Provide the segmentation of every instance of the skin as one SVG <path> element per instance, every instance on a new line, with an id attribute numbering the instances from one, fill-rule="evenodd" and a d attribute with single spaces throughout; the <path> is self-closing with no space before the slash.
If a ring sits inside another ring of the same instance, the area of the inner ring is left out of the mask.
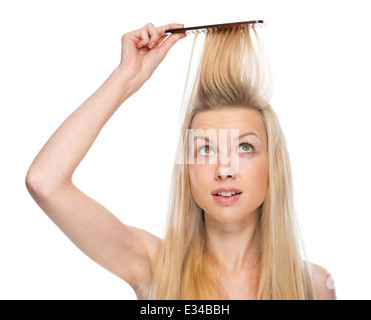
<path id="1" fill-rule="evenodd" d="M 168 37 L 163 32 L 168 29 L 183 28 L 183 24 L 171 24 L 155 28 L 151 22 L 142 28 L 125 34 L 121 40 L 122 46 L 120 63 L 101 86 L 59 126 L 40 151 L 30 166 L 26 176 L 26 187 L 37 204 L 74 244 L 93 260 L 131 285 L 140 298 L 147 298 L 141 294 L 148 283 L 157 247 L 161 240 L 150 233 L 123 223 L 102 205 L 85 194 L 72 183 L 72 175 L 91 147 L 103 127 L 120 106 L 148 80 L 174 44 L 186 34 L 174 34 Z M 263 198 L 266 185 L 265 179 L 259 180 L 265 175 L 263 151 L 260 155 L 254 156 L 240 166 L 259 187 L 254 190 L 252 181 L 240 178 L 218 177 L 217 167 L 202 172 L 193 169 L 193 180 L 200 182 L 194 188 L 200 188 L 204 194 L 219 186 L 224 180 L 237 182 L 247 196 L 243 201 L 248 211 L 239 206 L 236 214 L 231 219 L 231 209 L 218 208 L 206 198 L 198 200 L 207 210 L 209 245 L 225 263 L 225 286 L 228 292 L 238 291 L 238 297 L 253 297 L 250 291 L 244 291 L 241 284 L 252 283 L 254 278 L 254 260 L 253 227 L 256 216 L 254 209 Z M 323 277 L 318 277 L 320 292 L 326 297 L 327 291 L 323 287 Z M 251 116 L 250 126 L 256 125 L 259 131 L 259 123 Z M 256 200 L 251 200 L 248 196 L 255 194 Z M 250 272 L 243 275 L 242 270 Z M 252 166 L 257 170 L 253 173 Z M 262 139 L 264 133 L 260 131 Z"/>
<path id="2" fill-rule="evenodd" d="M 217 158 L 217 164 L 197 164 L 196 160 L 193 164 L 188 164 L 191 183 L 191 191 L 195 200 L 204 211 L 207 225 L 228 232 L 238 231 L 246 225 L 251 225 L 251 221 L 256 219 L 257 208 L 264 202 L 268 187 L 268 164 L 267 139 L 263 121 L 256 111 L 239 108 L 225 108 L 224 110 L 201 112 L 194 117 L 190 129 L 214 130 L 220 134 L 220 129 L 228 129 L 227 145 L 222 146 L 219 141 L 220 152 L 230 157 L 231 141 L 230 129 L 238 129 L 240 133 L 252 132 L 257 135 L 249 135 L 232 144 L 232 152 L 238 159 L 239 163 L 235 167 L 229 163 L 223 164 L 218 155 L 218 150 L 209 150 L 207 155 L 202 149 L 198 158 L 204 157 L 208 160 L 212 157 Z M 212 191 L 220 187 L 235 187 L 243 192 L 240 199 L 233 205 L 222 205 L 216 202 L 211 195 Z M 248 144 L 239 147 L 241 142 L 246 142 L 256 146 L 254 152 Z M 202 140 L 197 140 L 195 147 L 202 147 Z M 216 141 L 209 144 L 214 146 Z"/>
<path id="3" fill-rule="evenodd" d="M 256 272 L 257 250 L 254 238 L 258 209 L 265 199 L 268 187 L 268 165 L 267 138 L 264 123 L 258 112 L 241 108 L 233 108 L 229 107 L 221 110 L 201 112 L 196 115 L 191 124 L 191 129 L 214 130 L 219 134 L 221 129 L 227 129 L 228 137 L 227 144 L 215 141 L 210 141 L 210 149 L 206 152 L 202 149 L 204 142 L 196 139 L 195 149 L 201 148 L 199 156 L 195 150 L 195 159 L 194 164 L 188 164 L 191 185 L 191 192 L 197 204 L 204 210 L 206 231 L 208 236 L 207 246 L 216 256 L 221 267 L 222 278 L 230 297 L 252 299 L 256 297 L 251 293 L 256 291 Z M 233 187 L 242 191 L 240 198 L 236 203 L 228 205 L 217 203 L 212 196 L 212 191 L 220 187 Z M 254 133 L 231 143 L 231 129 L 238 129 L 240 135 L 249 132 Z M 220 160 L 222 154 L 230 156 L 234 153 L 238 162 L 238 166 Z M 198 164 L 196 158 L 205 157 L 205 164 Z M 207 162 L 213 157 L 217 158 L 215 165 Z M 254 151 L 249 144 L 239 145 L 242 143 L 248 143 L 254 145 Z"/>

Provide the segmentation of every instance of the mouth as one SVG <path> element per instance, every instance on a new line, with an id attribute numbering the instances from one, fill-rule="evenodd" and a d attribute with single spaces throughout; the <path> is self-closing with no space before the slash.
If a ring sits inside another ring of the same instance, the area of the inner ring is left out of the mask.
<path id="1" fill-rule="evenodd" d="M 220 192 L 222 193 L 218 193 L 212 194 L 213 199 L 218 203 L 222 205 L 231 205 L 233 204 L 240 199 L 242 192 Z"/>
<path id="2" fill-rule="evenodd" d="M 226 198 L 232 197 L 243 193 L 241 192 L 217 192 L 219 193 L 215 193 L 211 195 L 216 196 Z"/>

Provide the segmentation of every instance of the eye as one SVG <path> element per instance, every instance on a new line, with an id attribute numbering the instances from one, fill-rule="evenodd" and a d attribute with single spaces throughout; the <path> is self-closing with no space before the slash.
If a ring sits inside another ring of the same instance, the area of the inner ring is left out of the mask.
<path id="1" fill-rule="evenodd" d="M 213 154 L 213 150 L 210 146 L 206 145 L 201 147 L 197 150 L 197 154 L 201 156 Z"/>
<path id="2" fill-rule="evenodd" d="M 254 150 L 255 149 L 254 146 L 246 142 L 239 144 L 239 149 L 243 151 L 240 153 L 252 153 Z"/>

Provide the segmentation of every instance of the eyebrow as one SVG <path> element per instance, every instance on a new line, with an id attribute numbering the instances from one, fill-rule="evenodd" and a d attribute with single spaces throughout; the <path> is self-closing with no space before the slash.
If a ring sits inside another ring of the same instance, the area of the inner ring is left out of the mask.
<path id="1" fill-rule="evenodd" d="M 244 137 L 249 135 L 253 135 L 257 137 L 260 141 L 261 140 L 259 136 L 254 132 L 248 131 L 250 132 L 246 132 L 240 135 L 238 139 L 240 139 Z M 194 138 L 194 142 L 197 139 L 206 139 L 204 140 L 209 141 L 209 137 L 208 136 L 204 136 L 200 135 L 202 136 L 195 136 Z"/>

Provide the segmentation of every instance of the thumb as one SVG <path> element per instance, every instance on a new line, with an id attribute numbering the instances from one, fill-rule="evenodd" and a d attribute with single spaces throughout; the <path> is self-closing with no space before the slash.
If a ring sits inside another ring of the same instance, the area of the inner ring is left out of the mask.
<path id="1" fill-rule="evenodd" d="M 168 52 L 175 43 L 179 40 L 186 37 L 186 34 L 184 33 L 176 33 L 172 34 L 162 42 L 162 44 L 157 48 L 159 52 L 161 60 L 163 60 Z"/>

